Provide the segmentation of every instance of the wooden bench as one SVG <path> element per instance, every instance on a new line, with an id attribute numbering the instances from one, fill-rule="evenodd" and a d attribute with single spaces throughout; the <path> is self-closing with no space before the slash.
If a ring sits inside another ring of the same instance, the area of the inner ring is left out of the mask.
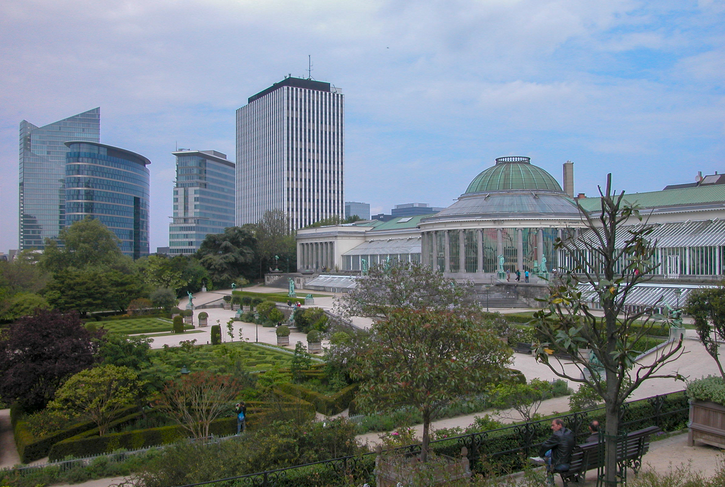
<path id="1" fill-rule="evenodd" d="M 579 482 L 584 480 L 587 471 L 599 468 L 604 465 L 604 455 L 599 449 L 605 445 L 594 442 L 575 446 L 572 452 L 569 471 L 559 473 L 565 487 L 571 482 Z M 628 433 L 626 439 L 619 443 L 617 450 L 617 464 L 624 464 L 624 468 L 632 468 L 636 474 L 642 465 L 642 457 L 648 452 L 650 443 L 650 436 L 661 431 L 658 426 L 651 426 L 646 428 Z"/>

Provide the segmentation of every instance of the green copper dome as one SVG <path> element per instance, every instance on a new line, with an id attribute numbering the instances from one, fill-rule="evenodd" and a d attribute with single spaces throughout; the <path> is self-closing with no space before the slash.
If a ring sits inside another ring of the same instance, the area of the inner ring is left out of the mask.
<path id="1" fill-rule="evenodd" d="M 530 163 L 530 158 L 521 156 L 509 156 L 496 158 L 496 165 L 487 169 L 474 178 L 464 194 L 481 193 L 515 190 L 530 190 L 562 192 L 561 186 L 548 172 Z"/>

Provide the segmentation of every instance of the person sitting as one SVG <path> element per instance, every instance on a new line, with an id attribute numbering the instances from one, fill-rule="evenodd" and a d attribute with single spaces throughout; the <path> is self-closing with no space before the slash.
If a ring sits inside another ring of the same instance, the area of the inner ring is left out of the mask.
<path id="1" fill-rule="evenodd" d="M 545 458 L 548 474 L 547 478 L 550 485 L 554 485 L 554 474 L 568 471 L 570 466 L 570 460 L 575 441 L 572 431 L 565 427 L 563 421 L 557 418 L 551 422 L 552 435 L 541 445 L 539 454 Z M 550 456 L 546 454 L 551 450 Z"/>
<path id="2" fill-rule="evenodd" d="M 584 443 L 588 443 L 599 442 L 599 428 L 600 426 L 598 420 L 594 420 L 588 425 L 590 434 L 587 438 Z"/>

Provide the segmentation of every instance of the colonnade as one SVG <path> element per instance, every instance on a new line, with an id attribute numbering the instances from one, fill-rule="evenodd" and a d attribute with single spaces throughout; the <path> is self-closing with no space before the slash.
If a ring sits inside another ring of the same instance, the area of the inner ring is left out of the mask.
<path id="1" fill-rule="evenodd" d="M 513 272 L 518 270 L 522 272 L 535 270 L 541 265 L 542 257 L 546 258 L 547 270 L 556 266 L 557 256 L 553 249 L 554 238 L 561 237 L 561 229 L 545 228 L 479 228 L 477 229 L 460 229 L 423 231 L 422 236 L 422 261 L 424 265 L 432 267 L 446 273 L 494 273 L 498 271 L 501 256 L 503 256 L 503 270 Z"/>
<path id="2" fill-rule="evenodd" d="M 299 270 L 329 270 L 335 268 L 335 241 L 327 242 L 298 243 L 298 256 L 297 261 Z"/>

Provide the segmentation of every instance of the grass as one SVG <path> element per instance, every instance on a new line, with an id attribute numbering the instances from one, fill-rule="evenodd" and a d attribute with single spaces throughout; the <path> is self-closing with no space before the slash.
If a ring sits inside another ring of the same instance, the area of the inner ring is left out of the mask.
<path id="1" fill-rule="evenodd" d="M 172 328 L 172 320 L 166 318 L 150 317 L 143 317 L 134 319 L 120 320 L 114 320 L 94 322 L 98 329 L 104 328 L 108 333 L 115 333 L 131 335 L 132 334 L 141 334 L 156 333 L 171 332 Z M 191 325 L 185 325 L 185 329 L 191 329 Z"/>

